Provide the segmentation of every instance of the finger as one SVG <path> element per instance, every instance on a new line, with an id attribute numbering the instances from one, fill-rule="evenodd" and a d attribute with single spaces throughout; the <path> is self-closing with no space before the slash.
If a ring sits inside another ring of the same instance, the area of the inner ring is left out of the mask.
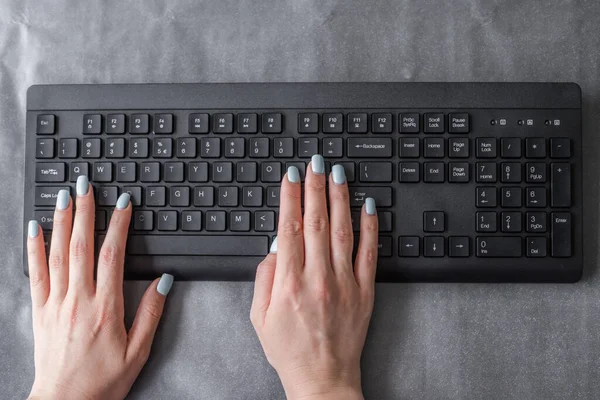
<path id="1" fill-rule="evenodd" d="M 301 193 L 300 177 L 298 169 L 294 166 L 290 166 L 282 181 L 280 192 L 280 206 L 277 239 L 278 239 L 278 261 L 280 266 L 275 273 L 275 285 L 279 285 L 287 277 L 291 274 L 299 274 L 304 264 L 304 244 L 302 230 Z"/>
<path id="2" fill-rule="evenodd" d="M 68 287 L 69 261 L 69 252 L 72 224 L 72 207 L 70 194 L 68 190 L 60 190 L 57 196 L 56 206 L 54 214 L 53 227 L 50 250 L 49 265 L 50 287 L 51 288 L 50 295 L 58 299 L 62 299 L 65 295 Z"/>
<path id="3" fill-rule="evenodd" d="M 123 309 L 123 282 L 125 250 L 128 232 L 132 211 L 130 204 L 130 195 L 127 193 L 122 193 L 117 201 L 116 207 L 112 215 L 107 233 L 101 248 L 98 262 L 97 279 L 97 295 L 115 302 L 118 311 Z"/>
<path id="4" fill-rule="evenodd" d="M 168 274 L 163 274 L 160 278 L 153 281 L 146 291 L 140 303 L 133 323 L 128 335 L 128 345 L 126 354 L 126 358 L 131 361 L 137 362 L 140 367 L 145 363 L 149 355 L 152 343 L 163 311 L 166 298 L 173 284 L 173 276 Z"/>
<path id="5" fill-rule="evenodd" d="M 43 233 L 36 220 L 30 220 L 28 226 L 28 231 L 27 252 L 29 277 L 33 310 L 42 307 L 47 301 L 50 289 L 49 276 L 46 258 Z"/>
<path id="6" fill-rule="evenodd" d="M 357 255 L 355 265 L 355 274 L 358 285 L 366 290 L 373 290 L 374 286 L 375 274 L 377 265 L 378 249 L 378 220 L 376 210 L 375 201 L 371 198 L 367 198 L 361 212 L 360 231 L 360 237 Z"/>
<path id="7" fill-rule="evenodd" d="M 76 202 L 76 209 L 73 224 L 73 230 L 71 235 L 69 261 L 70 265 L 69 270 L 69 290 L 83 290 L 89 293 L 93 293 L 94 289 L 93 275 L 94 265 L 94 235 L 95 205 L 93 193 L 89 184 L 87 176 L 82 175 L 77 178 L 76 191 L 77 195 Z"/>
<path id="8" fill-rule="evenodd" d="M 270 252 L 262 262 L 258 265 L 256 274 L 254 292 L 250 314 L 250 318 L 255 328 L 263 325 L 266 313 L 270 304 L 276 266 L 277 256 L 276 257 L 277 247 L 277 238 L 275 238 L 271 246 Z"/>
<path id="9" fill-rule="evenodd" d="M 349 201 L 349 194 L 344 169 L 342 165 L 333 165 L 329 185 L 330 217 L 330 225 L 331 261 L 335 273 L 352 273 L 352 260 L 353 238 L 352 224 Z"/>
<path id="10" fill-rule="evenodd" d="M 306 268 L 323 271 L 322 270 L 325 265 L 328 269 L 330 264 L 329 235 L 329 223 L 326 198 L 326 184 L 324 170 L 324 161 L 322 155 L 313 155 L 306 174 L 305 185 L 304 235 Z"/>

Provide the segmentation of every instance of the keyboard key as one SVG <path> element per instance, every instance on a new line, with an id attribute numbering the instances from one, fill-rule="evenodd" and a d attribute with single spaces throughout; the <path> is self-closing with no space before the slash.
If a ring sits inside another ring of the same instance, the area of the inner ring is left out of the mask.
<path id="1" fill-rule="evenodd" d="M 544 212 L 528 212 L 526 215 L 526 231 L 532 233 L 542 233 L 546 232 L 547 228 L 547 214 Z"/>
<path id="2" fill-rule="evenodd" d="M 209 132 L 209 115 L 205 113 L 190 113 L 188 119 L 188 132 L 191 134 L 205 134 Z"/>
<path id="3" fill-rule="evenodd" d="M 546 189 L 543 187 L 531 187 L 526 189 L 526 207 L 533 207 L 537 208 L 546 207 L 547 203 L 546 196 Z"/>
<path id="4" fill-rule="evenodd" d="M 551 213 L 551 253 L 552 257 L 570 257 L 572 254 L 572 241 L 571 214 L 566 212 Z"/>
<path id="5" fill-rule="evenodd" d="M 160 231 L 177 231 L 177 211 L 164 211 L 162 210 L 157 212 L 157 229 Z"/>
<path id="6" fill-rule="evenodd" d="M 162 114 L 154 114 L 154 134 L 169 134 L 173 133 L 173 115 L 169 113 Z"/>
<path id="7" fill-rule="evenodd" d="M 132 205 L 135 206 L 140 206 L 142 203 L 142 188 L 138 186 L 126 186 L 122 187 L 122 193 L 128 193 L 130 196 L 130 200 Z"/>
<path id="8" fill-rule="evenodd" d="M 423 181 L 429 183 L 440 183 L 444 182 L 445 178 L 445 168 L 444 163 L 440 162 L 428 162 L 424 164 L 424 174 Z"/>
<path id="9" fill-rule="evenodd" d="M 501 171 L 500 178 L 501 182 L 506 183 L 518 183 L 522 181 L 522 173 L 521 169 L 522 165 L 516 162 L 505 162 L 501 164 Z"/>
<path id="10" fill-rule="evenodd" d="M 476 219 L 477 222 L 476 227 L 476 232 L 497 232 L 497 214 L 494 212 L 476 212 Z"/>
<path id="11" fill-rule="evenodd" d="M 218 187 L 218 198 L 217 203 L 219 207 L 238 207 L 238 187 Z"/>
<path id="12" fill-rule="evenodd" d="M 277 138 L 273 140 L 273 156 L 277 158 L 292 158 L 294 155 L 294 139 L 289 137 L 287 138 Z"/>
<path id="13" fill-rule="evenodd" d="M 214 206 L 214 187 L 194 187 L 194 206 L 199 207 L 210 207 Z"/>
<path id="14" fill-rule="evenodd" d="M 55 115 L 49 114 L 41 114 L 37 115 L 36 124 L 36 133 L 42 135 L 55 134 L 55 119 L 56 119 Z"/>
<path id="15" fill-rule="evenodd" d="M 546 182 L 546 163 L 526 163 L 526 182 L 531 183 L 542 183 Z"/>
<path id="16" fill-rule="evenodd" d="M 283 126 L 283 118 L 281 113 L 267 113 L 262 115 L 262 132 L 269 134 L 278 134 L 282 132 Z"/>
<path id="17" fill-rule="evenodd" d="M 417 113 L 408 113 L 406 114 L 399 114 L 399 133 L 420 133 L 420 115 Z"/>
<path id="18" fill-rule="evenodd" d="M 115 186 L 99 186 L 97 192 L 97 202 L 99 206 L 115 206 L 118 198 L 118 188 Z"/>
<path id="19" fill-rule="evenodd" d="M 230 230 L 236 232 L 246 232 L 250 231 L 250 211 L 231 211 L 230 214 Z"/>
<path id="20" fill-rule="evenodd" d="M 153 211 L 134 211 L 134 230 L 139 231 L 149 231 L 153 230 Z M 129 237 L 127 245 L 129 246 L 131 242 L 131 237 Z M 143 254 L 147 254 L 147 248 Z M 168 239 L 171 240 L 173 239 Z"/>
<path id="21" fill-rule="evenodd" d="M 347 133 L 367 133 L 368 129 L 368 117 L 366 113 L 349 113 L 347 116 Z"/>
<path id="22" fill-rule="evenodd" d="M 297 141 L 298 153 L 298 157 L 305 158 L 310 158 L 315 154 L 319 154 L 319 148 L 318 143 L 319 139 L 315 137 L 309 138 L 298 138 Z"/>
<path id="23" fill-rule="evenodd" d="M 136 182 L 136 164 L 133 162 L 119 162 L 117 166 L 117 170 L 116 179 L 117 182 Z"/>
<path id="24" fill-rule="evenodd" d="M 501 158 L 520 158 L 522 154 L 521 145 L 521 138 L 501 138 Z"/>
<path id="25" fill-rule="evenodd" d="M 476 153 L 477 158 L 496 158 L 496 138 L 476 138 L 476 149 L 477 155 Z"/>
<path id="26" fill-rule="evenodd" d="M 264 257 L 268 252 L 269 240 L 267 236 L 216 236 L 212 235 L 200 236 L 175 236 L 171 235 L 167 236 L 151 235 L 131 235 L 128 240 L 127 245 L 128 254 L 135 255 L 206 256 L 257 256 Z"/>
<path id="27" fill-rule="evenodd" d="M 140 182 L 160 182 L 160 164 L 157 162 L 145 162 L 141 164 L 140 175 Z"/>
<path id="28" fill-rule="evenodd" d="M 228 134 L 233 133 L 233 114 L 229 113 L 218 113 L 213 115 L 213 132 L 216 134 Z"/>
<path id="29" fill-rule="evenodd" d="M 378 257 L 391 257 L 393 253 L 392 242 L 392 238 L 387 236 L 381 236 L 379 237 L 378 248 Z"/>
<path id="30" fill-rule="evenodd" d="M 65 163 L 60 162 L 56 163 L 35 163 L 35 182 L 64 182 L 66 177 L 65 176 Z"/>
<path id="31" fill-rule="evenodd" d="M 323 133 L 331 133 L 329 134 L 338 133 L 343 133 L 343 114 L 339 113 L 327 113 L 323 115 L 323 125 L 322 129 Z"/>
<path id="32" fill-rule="evenodd" d="M 392 188 L 388 187 L 378 187 L 371 186 L 367 187 L 349 187 L 350 203 L 350 207 L 362 207 L 366 198 L 370 197 L 374 198 L 377 207 L 390 207 L 393 205 Z"/>
<path id="33" fill-rule="evenodd" d="M 378 213 L 378 218 L 379 232 L 392 232 L 393 230 L 393 214 L 390 212 L 384 211 L 382 211 Z"/>
<path id="34" fill-rule="evenodd" d="M 571 147 L 569 138 L 550 138 L 550 158 L 571 158 Z"/>
<path id="35" fill-rule="evenodd" d="M 495 163 L 477 163 L 476 166 L 477 173 L 476 182 L 482 182 L 493 183 L 497 181 L 496 173 L 497 167 Z"/>
<path id="36" fill-rule="evenodd" d="M 78 177 L 82 175 L 85 176 L 89 177 L 89 171 L 88 173 L 89 164 L 86 162 L 79 162 L 75 163 L 70 163 L 70 176 L 69 178 L 70 182 L 76 182 Z"/>
<path id="37" fill-rule="evenodd" d="M 424 133 L 444 133 L 445 129 L 445 117 L 443 113 L 430 113 L 424 115 Z"/>
<path id="38" fill-rule="evenodd" d="M 476 199 L 476 203 L 477 207 L 496 207 L 497 204 L 496 187 L 477 187 L 476 191 L 477 193 Z"/>
<path id="39" fill-rule="evenodd" d="M 355 182 L 355 166 L 354 162 L 335 162 L 335 165 L 341 165 L 344 169 L 345 174 L 346 176 L 346 180 L 349 184 Z"/>
<path id="40" fill-rule="evenodd" d="M 216 138 L 210 137 L 211 138 L 203 137 L 200 140 L 200 157 L 205 158 L 219 158 L 221 154 L 220 148 L 221 142 L 220 138 Z"/>
<path id="41" fill-rule="evenodd" d="M 343 138 L 331 137 L 333 138 L 323 138 L 323 157 L 328 158 L 339 158 L 343 156 Z"/>
<path id="42" fill-rule="evenodd" d="M 172 158 L 172 138 L 155 138 L 153 142 L 153 158 Z"/>
<path id="43" fill-rule="evenodd" d="M 448 156 L 451 158 L 468 158 L 470 154 L 469 153 L 469 138 L 450 138 L 448 140 L 449 152 Z"/>
<path id="44" fill-rule="evenodd" d="M 35 154 L 36 158 L 42 159 L 47 158 L 54 158 L 54 139 L 36 139 L 36 149 Z"/>
<path id="45" fill-rule="evenodd" d="M 298 113 L 298 133 L 318 133 L 319 129 L 319 115 L 316 113 Z"/>
<path id="46" fill-rule="evenodd" d="M 250 151 L 249 156 L 253 158 L 269 158 L 269 138 L 251 138 L 250 141 Z"/>
<path id="47" fill-rule="evenodd" d="M 190 204 L 190 188 L 185 186 L 173 186 L 169 188 L 169 205 L 175 207 L 188 207 Z"/>
<path id="48" fill-rule="evenodd" d="M 347 156 L 350 158 L 388 158 L 392 157 L 392 148 L 393 144 L 391 138 L 369 138 L 366 137 L 362 138 L 347 138 Z"/>
<path id="49" fill-rule="evenodd" d="M 374 113 L 372 116 L 372 133 L 392 133 L 392 113 Z"/>
<path id="50" fill-rule="evenodd" d="M 522 220 L 520 212 L 502 212 L 501 217 L 501 228 L 502 232 L 512 233 L 521 232 L 522 228 Z"/>
<path id="51" fill-rule="evenodd" d="M 255 223 L 254 230 L 258 232 L 270 232 L 275 230 L 275 215 L 274 211 L 257 211 L 254 213 L 254 217 Z"/>
<path id="52" fill-rule="evenodd" d="M 106 134 L 123 134 L 125 131 L 125 114 L 107 114 L 107 119 Z"/>
<path id="53" fill-rule="evenodd" d="M 241 158 L 245 157 L 245 138 L 227 138 L 224 140 L 225 146 L 225 158 Z"/>
<path id="54" fill-rule="evenodd" d="M 39 225 L 41 226 L 44 231 L 51 231 L 53 228 L 54 214 L 54 210 L 34 210 L 34 219 L 38 221 Z"/>
<path id="55" fill-rule="evenodd" d="M 547 241 L 545 237 L 529 237 L 525 239 L 527 244 L 526 255 L 528 257 L 546 257 L 547 253 Z"/>
<path id="56" fill-rule="evenodd" d="M 449 249 L 449 257 L 470 257 L 470 241 L 469 237 L 459 236 L 449 237 L 449 241 L 448 245 Z"/>
<path id="57" fill-rule="evenodd" d="M 82 139 L 82 158 L 100 158 L 101 154 L 101 139 L 97 138 L 92 139 Z"/>
<path id="58" fill-rule="evenodd" d="M 122 138 L 109 138 L 105 140 L 105 152 L 106 158 L 125 158 L 125 140 Z"/>
<path id="59" fill-rule="evenodd" d="M 196 138 L 183 137 L 177 139 L 177 145 L 176 156 L 179 158 L 196 158 Z"/>
<path id="60" fill-rule="evenodd" d="M 448 128 L 449 133 L 469 133 L 470 128 L 469 125 L 469 114 L 465 113 L 453 113 L 448 115 L 449 123 L 449 130 Z"/>
<path id="61" fill-rule="evenodd" d="M 406 163 L 399 163 L 399 181 L 402 182 L 412 182 L 412 183 L 420 181 L 420 164 L 416 162 L 410 162 Z"/>
<path id="62" fill-rule="evenodd" d="M 416 236 L 400 236 L 399 239 L 398 249 L 399 257 L 418 257 L 420 254 L 420 238 Z"/>
<path id="63" fill-rule="evenodd" d="M 428 237 L 424 237 L 424 257 L 443 257 L 445 254 L 445 242 L 444 237 L 438 236 L 432 236 Z"/>
<path id="64" fill-rule="evenodd" d="M 519 187 L 502 187 L 501 192 L 501 206 L 509 208 L 517 208 L 522 206 L 522 189 Z"/>
<path id="65" fill-rule="evenodd" d="M 73 158 L 77 158 L 78 154 L 78 140 L 75 138 L 65 138 L 59 140 L 58 157 L 61 158 L 69 159 Z"/>
<path id="66" fill-rule="evenodd" d="M 233 166 L 231 162 L 212 162 L 212 182 L 232 182 L 233 178 Z"/>
<path id="67" fill-rule="evenodd" d="M 445 155 L 445 144 L 443 138 L 425 138 L 424 143 L 424 156 L 427 158 L 443 158 Z"/>
<path id="68" fill-rule="evenodd" d="M 262 196 L 262 187 L 244 187 L 242 190 L 242 207 L 262 207 L 263 203 Z"/>
<path id="69" fill-rule="evenodd" d="M 149 131 L 149 114 L 132 114 L 130 118 L 130 122 L 129 131 L 132 134 L 147 134 Z"/>
<path id="70" fill-rule="evenodd" d="M 129 140 L 129 158 L 147 158 L 149 155 L 149 142 L 147 138 L 133 138 Z"/>
<path id="71" fill-rule="evenodd" d="M 270 207 L 279 207 L 280 203 L 280 187 L 278 186 L 276 187 L 267 187 L 267 206 Z"/>
<path id="72" fill-rule="evenodd" d="M 520 237 L 499 237 L 481 236 L 476 238 L 476 257 L 522 257 L 522 245 Z"/>
<path id="73" fill-rule="evenodd" d="M 96 210 L 95 215 L 95 223 L 94 223 L 96 232 L 97 231 L 102 231 L 106 230 L 107 225 L 106 223 L 107 215 L 106 210 Z"/>
<path id="74" fill-rule="evenodd" d="M 165 187 L 159 186 L 150 186 L 145 189 L 145 200 L 144 202 L 146 206 L 153 207 L 164 207 L 166 204 L 166 191 Z"/>
<path id="75" fill-rule="evenodd" d="M 92 176 L 92 180 L 95 182 L 111 182 L 113 178 L 112 177 L 112 163 L 108 162 L 96 162 L 93 167 Z"/>
<path id="76" fill-rule="evenodd" d="M 208 163 L 204 162 L 191 162 L 188 166 L 188 182 L 208 182 Z"/>
<path id="77" fill-rule="evenodd" d="M 181 229 L 184 231 L 200 231 L 202 228 L 202 222 L 201 211 L 184 211 L 180 214 L 182 215 L 181 220 Z"/>
<path id="78" fill-rule="evenodd" d="M 440 211 L 425 211 L 423 214 L 423 232 L 444 232 L 445 228 L 445 217 L 444 212 Z"/>
<path id="79" fill-rule="evenodd" d="M 267 182 L 280 182 L 282 178 L 281 163 L 277 162 L 265 162 L 261 164 L 261 181 L 266 183 Z"/>
<path id="80" fill-rule="evenodd" d="M 393 166 L 391 162 L 362 162 L 359 166 L 359 182 L 392 182 L 392 168 Z"/>
<path id="81" fill-rule="evenodd" d="M 247 133 L 252 134 L 257 133 L 258 129 L 257 114 L 253 113 L 241 113 L 237 115 L 237 129 L 238 133 Z"/>
<path id="82" fill-rule="evenodd" d="M 460 183 L 465 183 L 469 182 L 469 164 L 465 162 L 458 163 L 454 162 L 449 164 L 449 182 Z"/>
<path id="83" fill-rule="evenodd" d="M 418 158 L 420 155 L 420 143 L 419 138 L 415 137 L 407 137 L 399 139 L 399 158 Z"/>
<path id="84" fill-rule="evenodd" d="M 571 207 L 571 165 L 568 163 L 551 163 L 551 207 Z"/>
<path id="85" fill-rule="evenodd" d="M 546 144 L 544 138 L 526 138 L 526 158 L 542 158 L 546 157 Z"/>
<path id="86" fill-rule="evenodd" d="M 102 115 L 98 114 L 85 114 L 83 117 L 83 127 L 82 132 L 87 135 L 94 134 L 100 134 L 102 130 Z"/>
<path id="87" fill-rule="evenodd" d="M 71 191 L 69 190 L 71 189 L 67 186 L 49 187 L 43 186 L 36 186 L 35 189 L 34 202 L 34 206 L 49 206 L 54 207 L 56 203 L 56 199 L 59 191 L 63 189 Z"/>

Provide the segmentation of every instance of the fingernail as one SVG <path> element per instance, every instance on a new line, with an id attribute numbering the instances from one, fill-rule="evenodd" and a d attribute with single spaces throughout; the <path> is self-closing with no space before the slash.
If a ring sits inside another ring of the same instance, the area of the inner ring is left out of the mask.
<path id="1" fill-rule="evenodd" d="M 56 204 L 56 208 L 60 210 L 64 210 L 68 207 L 70 200 L 70 194 L 68 190 L 63 189 L 58 192 Z"/>
<path id="2" fill-rule="evenodd" d="M 311 160 L 311 164 L 312 172 L 316 174 L 324 174 L 324 160 L 322 156 L 318 154 L 316 154 L 312 156 Z"/>
<path id="3" fill-rule="evenodd" d="M 334 165 L 332 168 L 332 175 L 334 183 L 339 185 L 340 184 L 344 184 L 346 179 L 344 167 L 341 165 Z"/>
<path id="4" fill-rule="evenodd" d="M 270 247 L 270 253 L 277 253 L 277 237 L 275 237 Z"/>
<path id="5" fill-rule="evenodd" d="M 77 179 L 76 188 L 76 192 L 78 196 L 83 196 L 87 194 L 89 186 L 89 182 L 87 176 L 83 175 L 80 175 Z"/>
<path id="6" fill-rule="evenodd" d="M 128 193 L 122 193 L 118 199 L 116 204 L 116 208 L 119 209 L 125 209 L 129 205 L 130 199 L 130 194 Z"/>
<path id="7" fill-rule="evenodd" d="M 164 273 L 161 277 L 159 281 L 157 286 L 157 290 L 161 295 L 166 296 L 170 291 L 173 284 L 174 278 L 172 275 Z"/>
<path id="8" fill-rule="evenodd" d="M 28 224 L 28 235 L 30 238 L 34 238 L 37 237 L 39 228 L 39 224 L 38 224 L 37 220 L 30 220 Z"/>
<path id="9" fill-rule="evenodd" d="M 287 172 L 288 181 L 292 183 L 298 183 L 300 179 L 299 172 L 298 168 L 295 166 L 289 166 Z"/>
<path id="10" fill-rule="evenodd" d="M 376 208 L 375 201 L 374 199 L 369 197 L 369 198 L 366 199 L 365 202 L 366 207 L 365 207 L 367 215 L 374 215 L 376 212 Z"/>

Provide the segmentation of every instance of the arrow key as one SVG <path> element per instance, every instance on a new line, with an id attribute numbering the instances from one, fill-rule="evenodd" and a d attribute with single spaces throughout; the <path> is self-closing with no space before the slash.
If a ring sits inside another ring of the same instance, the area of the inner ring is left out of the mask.
<path id="1" fill-rule="evenodd" d="M 445 254 L 444 237 L 440 236 L 432 236 L 424 238 L 424 257 L 443 257 Z"/>
<path id="2" fill-rule="evenodd" d="M 470 249 L 469 245 L 470 245 L 469 237 L 464 237 L 449 237 L 449 257 L 468 257 L 470 254 Z"/>
<path id="3" fill-rule="evenodd" d="M 444 212 L 440 211 L 425 211 L 423 215 L 423 230 L 426 232 L 444 232 L 445 228 L 444 220 L 445 220 Z"/>
<path id="4" fill-rule="evenodd" d="M 416 236 L 400 236 L 399 239 L 399 243 L 398 247 L 399 251 L 399 257 L 418 257 L 420 254 L 420 238 Z"/>

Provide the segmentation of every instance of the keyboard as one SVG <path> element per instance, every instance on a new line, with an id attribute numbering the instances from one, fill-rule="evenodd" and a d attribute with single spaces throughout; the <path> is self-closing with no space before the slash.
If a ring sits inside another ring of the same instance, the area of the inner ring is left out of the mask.
<path id="1" fill-rule="evenodd" d="M 133 213 L 127 247 L 125 279 L 149 279 L 167 271 L 181 280 L 253 280 L 257 264 L 264 258 L 276 233 L 280 182 L 288 166 L 297 166 L 302 176 L 313 153 L 325 156 L 327 173 L 335 163 L 344 167 L 349 185 L 353 227 L 357 243 L 360 208 L 368 196 L 376 199 L 380 230 L 377 281 L 485 282 L 575 282 L 582 275 L 582 118 L 580 86 L 572 83 L 257 83 L 253 84 L 175 84 L 35 85 L 27 93 L 24 220 L 37 219 L 44 230 L 46 243 L 50 243 L 56 195 L 61 188 L 73 189 L 78 176 L 86 174 L 94 186 L 97 206 L 95 227 L 97 252 L 103 240 L 117 197 L 125 191 L 131 194 Z"/>

